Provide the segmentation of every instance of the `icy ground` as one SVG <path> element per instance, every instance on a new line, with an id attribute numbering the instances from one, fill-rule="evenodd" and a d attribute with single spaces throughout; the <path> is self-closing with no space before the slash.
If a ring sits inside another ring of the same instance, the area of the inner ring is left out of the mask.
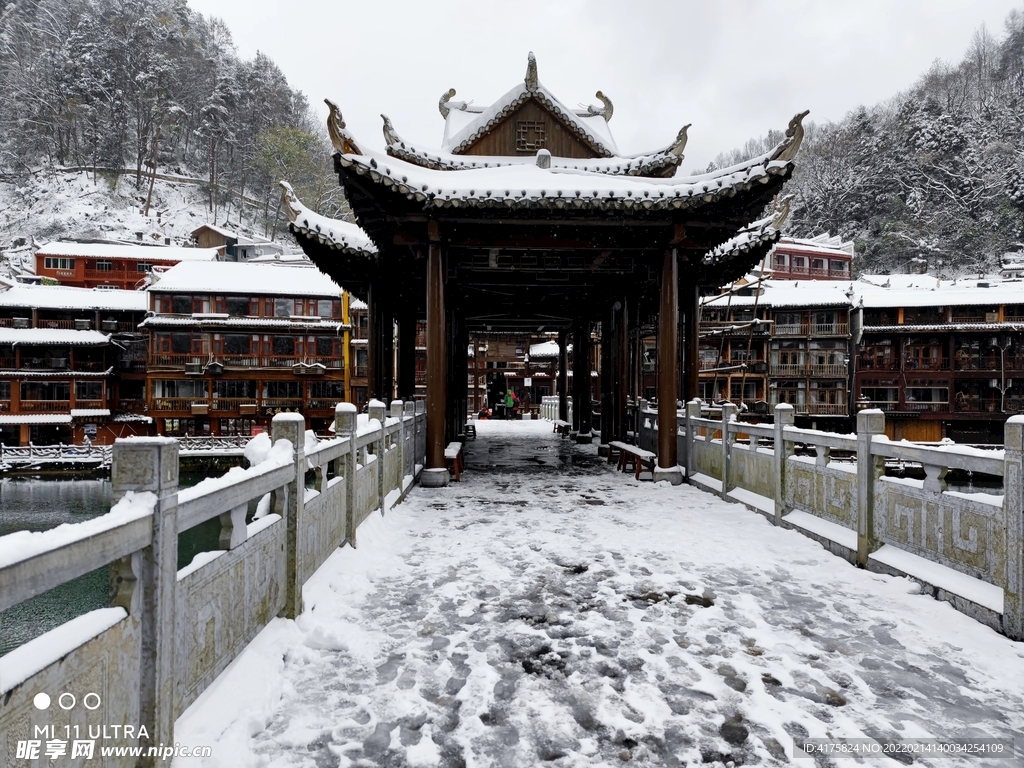
<path id="1" fill-rule="evenodd" d="M 779 765 L 793 757 L 793 737 L 916 737 L 979 734 L 1018 739 L 1016 760 L 917 760 L 916 765 L 1019 765 L 1024 758 L 1024 648 L 920 593 L 911 582 L 858 570 L 797 533 L 776 528 L 754 513 L 690 488 L 640 482 L 614 472 L 591 446 L 577 447 L 552 435 L 546 422 L 481 422 L 462 482 L 440 490 L 416 489 L 405 502 L 359 528 L 359 548 L 338 550 L 304 588 L 306 611 L 296 622 L 276 620 L 178 722 L 175 739 L 184 745 L 212 745 L 214 757 L 195 761 L 177 758 L 173 766 L 498 766 L 681 765 L 705 762 Z M 880 758 L 872 766 L 897 765 Z"/>

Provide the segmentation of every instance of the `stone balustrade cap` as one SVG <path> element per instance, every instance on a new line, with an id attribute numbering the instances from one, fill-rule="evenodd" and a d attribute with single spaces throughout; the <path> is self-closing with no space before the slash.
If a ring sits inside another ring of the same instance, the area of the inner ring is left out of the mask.
<path id="1" fill-rule="evenodd" d="M 336 413 L 356 413 L 357 409 L 355 405 L 347 402 L 338 403 L 335 410 Z"/>
<path id="2" fill-rule="evenodd" d="M 305 423 L 305 417 L 299 413 L 281 413 L 274 415 L 272 422 L 283 423 L 298 422 Z"/>

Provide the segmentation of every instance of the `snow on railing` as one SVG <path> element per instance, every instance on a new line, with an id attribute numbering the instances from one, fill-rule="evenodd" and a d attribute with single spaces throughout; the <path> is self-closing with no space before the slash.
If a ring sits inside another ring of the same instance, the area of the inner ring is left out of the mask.
<path id="1" fill-rule="evenodd" d="M 855 434 L 839 434 L 795 427 L 793 406 L 777 404 L 772 425 L 740 422 L 736 406 L 728 402 L 714 410 L 695 399 L 677 417 L 679 454 L 691 483 L 761 512 L 778 525 L 798 528 L 862 567 L 907 574 L 927 581 L 954 604 L 1019 640 L 1024 634 L 1024 416 L 1012 416 L 1005 425 L 1003 450 L 951 444 L 929 445 L 891 440 L 885 436 L 885 414 L 878 409 L 858 412 Z M 948 488 L 946 477 L 951 471 L 969 477 L 980 475 L 1002 479 L 1002 492 L 966 493 Z M 656 452 L 658 413 L 640 401 L 638 445 Z M 886 462 L 921 467 L 923 479 L 885 477 Z M 943 584 L 934 583 L 937 571 L 945 574 Z"/>
<path id="2" fill-rule="evenodd" d="M 37 711 L 32 698 L 40 690 L 68 690 L 73 677 L 97 659 L 114 659 L 96 691 L 111 722 L 132 722 L 145 727 L 151 742 L 173 743 L 174 721 L 276 615 L 294 619 L 302 610 L 302 586 L 325 560 L 344 543 L 355 544 L 357 526 L 374 510 L 384 511 L 404 497 L 425 461 L 426 415 L 421 403 L 395 401 L 389 414 L 377 403 L 364 424 L 357 424 L 356 407 L 342 403 L 336 410 L 334 438 L 322 442 L 306 430 L 302 414 L 281 413 L 272 420 L 272 434 L 254 437 L 247 453 L 253 464 L 187 489 L 178 488 L 179 456 L 183 446 L 196 444 L 167 437 L 123 439 L 104 449 L 112 458 L 113 509 L 95 519 L 42 532 L 22 532 L 0 537 L 0 613 L 103 566 L 110 569 L 113 608 L 95 610 L 23 645 L 0 660 L 0 688 L 5 714 L 43 724 L 47 713 Z M 187 567 L 178 570 L 178 534 L 213 519 L 220 523 L 218 549 L 197 555 Z M 48 447 L 47 455 L 60 455 L 59 447 Z M 142 705 L 148 691 L 157 701 Z"/>

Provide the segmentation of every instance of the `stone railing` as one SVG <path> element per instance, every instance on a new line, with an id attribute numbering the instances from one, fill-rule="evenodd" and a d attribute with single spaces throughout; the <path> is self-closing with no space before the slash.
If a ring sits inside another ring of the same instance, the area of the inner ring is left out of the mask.
<path id="1" fill-rule="evenodd" d="M 555 421 L 559 419 L 559 396 L 542 396 L 539 414 L 540 418 Z M 573 408 L 573 400 L 571 396 L 567 398 L 568 408 L 567 421 L 572 424 Z"/>
<path id="2" fill-rule="evenodd" d="M 89 464 L 106 465 L 110 463 L 113 447 L 97 445 L 90 446 L 82 445 L 62 445 L 37 446 L 33 445 L 17 447 L 0 445 L 0 467 L 33 466 L 53 463 L 58 464 Z"/>
<path id="3" fill-rule="evenodd" d="M 934 595 L 1016 639 L 1024 639 L 1024 533 L 1024 416 L 1012 416 L 1005 425 L 1005 450 L 986 450 L 956 445 L 926 446 L 887 439 L 884 412 L 870 409 L 857 414 L 857 433 L 844 435 L 794 427 L 792 406 L 776 405 L 774 425 L 739 423 L 735 405 L 709 410 L 694 400 L 678 418 L 678 452 L 691 483 L 764 514 L 776 524 L 798 529 L 860 566 L 878 571 L 910 576 L 932 587 Z M 1003 495 L 949 491 L 944 478 L 951 469 L 1003 478 Z M 647 450 L 657 451 L 657 411 L 641 409 L 639 444 Z M 886 460 L 922 465 L 924 480 L 884 477 Z"/>
<path id="4" fill-rule="evenodd" d="M 113 447 L 112 480 L 115 504 L 109 515 L 40 534 L 17 533 L 0 539 L 0 612 L 109 564 L 113 606 L 86 614 L 0 657 L 0 734 L 0 765 L 14 765 L 16 740 L 36 738 L 40 728 L 53 726 L 60 735 L 70 719 L 56 695 L 65 692 L 85 704 L 70 714 L 72 727 L 80 732 L 131 723 L 136 733 L 116 746 L 174 745 L 173 722 L 275 616 L 294 618 L 302 611 L 302 585 L 335 550 L 346 543 L 355 546 L 358 525 L 375 510 L 389 508 L 407 492 L 425 460 L 425 418 L 421 404 L 394 402 L 388 419 L 382 404 L 371 404 L 369 421 L 357 424 L 356 407 L 342 403 L 336 410 L 336 436 L 306 454 L 303 416 L 281 413 L 272 420 L 273 449 L 264 463 L 178 490 L 178 441 L 172 438 L 137 438 L 117 441 Z M 221 524 L 219 550 L 199 554 L 188 567 L 177 570 L 178 534 L 214 518 Z M 104 759 L 107 766 L 161 765 L 156 755 Z M 245 524 L 250 502 L 268 506 L 268 514 Z M 53 694 L 50 706 L 37 707 L 39 691 Z M 135 739 L 143 725 L 147 735 Z"/>

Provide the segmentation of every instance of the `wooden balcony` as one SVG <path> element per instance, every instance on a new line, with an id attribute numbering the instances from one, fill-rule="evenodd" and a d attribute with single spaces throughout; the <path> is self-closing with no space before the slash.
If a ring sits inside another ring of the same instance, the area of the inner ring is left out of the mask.
<path id="1" fill-rule="evenodd" d="M 845 322 L 836 322 L 838 323 L 811 324 L 810 329 L 811 335 L 816 336 L 825 336 L 848 335 L 849 331 L 849 325 Z"/>
<path id="2" fill-rule="evenodd" d="M 774 336 L 807 336 L 808 325 L 801 323 L 796 324 L 776 324 L 774 327 Z"/>
<path id="3" fill-rule="evenodd" d="M 798 364 L 771 364 L 769 373 L 773 376 L 801 378 L 806 375 L 808 366 L 803 363 Z"/>
<path id="4" fill-rule="evenodd" d="M 260 403 L 261 410 L 301 411 L 305 401 L 303 398 L 261 398 Z"/>
<path id="5" fill-rule="evenodd" d="M 11 410 L 11 404 L 10 400 L 0 400 L 0 413 L 9 413 Z"/>
<path id="6" fill-rule="evenodd" d="M 153 399 L 151 410 L 158 412 L 191 412 L 193 404 L 203 406 L 208 405 L 208 399 L 201 397 L 174 398 L 162 397 Z"/>
<path id="7" fill-rule="evenodd" d="M 57 413 L 66 414 L 70 413 L 71 405 L 70 400 L 26 400 L 22 399 L 20 403 L 20 411 L 23 413 Z"/>
<path id="8" fill-rule="evenodd" d="M 5 370 L 11 370 L 15 369 L 16 365 L 16 358 L 12 357 L 0 357 L 0 369 Z"/>
<path id="9" fill-rule="evenodd" d="M 839 403 L 809 403 L 803 407 L 803 412 L 812 415 L 825 415 L 846 416 L 849 412 L 848 404 Z M 797 412 L 801 411 L 801 407 L 797 407 Z"/>
<path id="10" fill-rule="evenodd" d="M 950 411 L 950 407 L 948 402 L 925 402 L 911 401 L 905 403 L 905 410 L 909 411 L 945 413 Z"/>
<path id="11" fill-rule="evenodd" d="M 808 365 L 808 374 L 813 377 L 836 378 L 846 378 L 848 371 L 846 364 L 812 364 Z"/>
<path id="12" fill-rule="evenodd" d="M 254 414 L 258 408 L 258 403 L 257 398 L 253 397 L 233 398 L 219 397 L 215 397 L 210 400 L 210 412 L 238 412 L 247 411 Z"/>

